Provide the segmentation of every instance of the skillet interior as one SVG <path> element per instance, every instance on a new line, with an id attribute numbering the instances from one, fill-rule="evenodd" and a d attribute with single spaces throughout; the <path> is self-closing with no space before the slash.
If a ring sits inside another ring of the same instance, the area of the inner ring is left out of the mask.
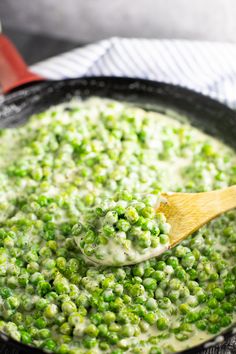
<path id="1" fill-rule="evenodd" d="M 44 110 L 50 106 L 69 100 L 71 97 L 76 96 L 83 98 L 94 96 L 106 97 L 133 103 L 136 105 L 163 112 L 171 110 L 184 115 L 190 119 L 192 125 L 196 126 L 207 133 L 217 137 L 222 140 L 227 144 L 236 149 L 236 113 L 226 106 L 216 101 L 197 93 L 177 86 L 144 80 L 102 77 L 96 78 L 89 78 L 66 80 L 50 82 L 45 82 L 32 87 L 27 87 L 17 92 L 11 94 L 5 97 L 0 107 L 0 128 L 11 127 L 22 124 L 33 114 Z M 4 353 L 2 348 L 1 339 L 2 337 L 2 343 L 7 342 L 7 347 L 15 347 L 14 354 L 25 353 L 26 347 L 28 353 L 38 354 L 43 352 L 40 350 L 27 347 L 12 340 L 0 335 L 0 353 Z M 204 348 L 204 344 L 181 353 L 200 353 Z M 233 330 L 229 329 L 224 336 L 226 338 L 232 336 Z M 220 352 L 210 349 L 211 354 Z M 218 343 L 213 341 L 212 345 Z"/>

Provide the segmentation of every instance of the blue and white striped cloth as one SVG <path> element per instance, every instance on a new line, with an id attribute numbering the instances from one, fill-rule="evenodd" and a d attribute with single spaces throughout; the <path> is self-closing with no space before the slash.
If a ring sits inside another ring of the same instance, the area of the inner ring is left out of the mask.
<path id="1" fill-rule="evenodd" d="M 236 108 L 236 45 L 228 43 L 219 43 L 179 40 L 158 40 L 136 39 L 113 38 L 89 45 L 49 59 L 32 66 L 33 71 L 47 78 L 54 79 L 82 77 L 83 76 L 119 76 L 141 78 L 156 80 L 179 85 L 190 88 L 219 100 L 227 104 L 232 107 Z"/>

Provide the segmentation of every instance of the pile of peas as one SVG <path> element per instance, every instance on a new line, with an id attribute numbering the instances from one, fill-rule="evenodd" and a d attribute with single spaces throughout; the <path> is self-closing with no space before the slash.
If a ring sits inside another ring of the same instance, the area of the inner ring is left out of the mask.
<path id="1" fill-rule="evenodd" d="M 123 191 L 118 193 L 114 196 L 114 200 L 106 200 L 90 209 L 84 215 L 84 225 L 78 224 L 74 226 L 73 233 L 78 239 L 79 245 L 85 255 L 96 260 L 105 260 L 105 264 L 115 265 L 121 265 L 127 261 L 135 261 L 140 255 L 149 254 L 152 249 L 167 249 L 169 242 L 169 236 L 170 226 L 166 221 L 165 214 L 156 212 L 155 208 L 158 202 L 158 197 L 154 195 L 133 195 L 127 191 Z"/>
<path id="2" fill-rule="evenodd" d="M 213 139 L 202 134 L 192 127 L 168 119 L 164 116 L 134 108 L 122 103 L 98 99 L 82 102 L 73 101 L 65 105 L 52 108 L 46 112 L 38 114 L 22 127 L 2 130 L 0 136 L 0 331 L 25 344 L 60 354 L 93 354 L 98 352 L 112 354 L 133 353 L 164 354 L 178 351 L 177 342 L 186 347 L 190 345 L 192 339 L 205 335 L 215 335 L 232 324 L 236 315 L 236 212 L 232 211 L 213 221 L 172 250 L 166 252 L 160 257 L 133 266 L 119 267 L 95 267 L 86 263 L 75 241 L 75 235 L 88 212 L 103 200 L 108 200 L 121 191 L 129 190 L 132 196 L 140 193 L 156 195 L 163 191 L 204 191 L 236 184 L 236 164 L 235 153 L 223 145 L 218 146 Z M 138 214 L 145 226 L 145 216 Z M 158 223 L 160 230 L 159 238 L 164 231 Z M 178 163 L 182 166 L 176 170 Z"/>

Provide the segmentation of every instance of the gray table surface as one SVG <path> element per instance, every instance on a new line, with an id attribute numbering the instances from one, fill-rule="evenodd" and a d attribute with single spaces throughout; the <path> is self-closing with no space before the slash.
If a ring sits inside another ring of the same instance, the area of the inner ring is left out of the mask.
<path id="1" fill-rule="evenodd" d="M 236 42 L 236 0 L 230 0 L 128 0 L 68 0 L 64 1 L 52 0 L 0 0 L 0 15 L 3 26 L 13 26 L 36 33 L 40 32 L 60 38 L 72 39 L 80 42 L 96 41 L 113 36 L 152 38 L 182 38 L 191 39 Z"/>
<path id="2" fill-rule="evenodd" d="M 72 49 L 83 45 L 83 43 L 78 43 L 65 40 L 56 39 L 49 37 L 41 35 L 35 35 L 30 33 L 23 32 L 9 28 L 5 28 L 4 31 L 15 44 L 18 49 L 21 53 L 26 61 L 29 65 L 41 60 L 45 59 L 49 57 Z M 197 354 L 236 354 L 236 337 L 230 339 L 225 343 L 217 347 L 211 348 L 207 350 L 201 351 Z M 17 354 L 17 352 L 7 349 L 4 347 L 0 347 L 0 354 Z"/>
<path id="3" fill-rule="evenodd" d="M 81 43 L 55 38 L 50 37 L 43 35 L 24 32 L 17 29 L 13 29 L 8 27 L 4 27 L 4 34 L 10 38 L 17 48 L 22 55 L 25 60 L 29 65 L 53 56 L 80 46 L 83 44 Z"/>

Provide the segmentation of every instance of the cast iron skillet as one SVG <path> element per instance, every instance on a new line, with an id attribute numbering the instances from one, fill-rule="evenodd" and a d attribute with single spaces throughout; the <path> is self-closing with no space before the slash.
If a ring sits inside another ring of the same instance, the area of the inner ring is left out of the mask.
<path id="1" fill-rule="evenodd" d="M 161 112 L 166 112 L 173 111 L 184 115 L 188 117 L 193 125 L 198 127 L 209 134 L 218 137 L 236 150 L 236 114 L 233 110 L 218 102 L 188 89 L 159 82 L 144 80 L 127 78 L 105 77 L 97 77 L 95 78 L 87 78 L 56 81 L 47 81 L 38 83 L 33 86 L 25 87 L 18 91 L 11 93 L 4 97 L 0 103 L 0 128 L 11 127 L 22 124 L 33 114 L 44 110 L 52 105 L 67 101 L 74 96 L 84 99 L 93 96 L 97 96 L 104 97 L 126 101 L 144 107 Z M 236 328 L 235 325 L 219 336 L 203 344 L 180 353 L 182 354 L 203 353 L 211 354 L 216 353 L 236 353 L 236 348 L 230 343 L 225 341 L 231 339 Z M 13 340 L 5 335 L 0 333 L 0 353 L 4 353 L 4 350 L 9 353 L 20 354 L 43 354 L 42 350 L 26 346 Z M 224 342 L 224 348 L 219 352 L 216 345 Z M 1 69 L 0 71 L 0 82 L 1 80 Z M 208 351 L 203 350 L 210 347 Z"/>
<path id="2" fill-rule="evenodd" d="M 162 83 L 144 80 L 107 77 L 98 77 L 96 78 L 87 78 L 47 82 L 40 83 L 34 86 L 25 88 L 6 96 L 0 108 L 0 127 L 14 126 L 24 123 L 30 115 L 43 110 L 52 105 L 66 101 L 75 96 L 80 97 L 83 99 L 92 96 L 97 96 L 123 100 L 163 112 L 171 110 L 184 114 L 191 120 L 192 124 L 199 127 L 203 130 L 212 135 L 217 136 L 236 149 L 236 113 L 232 110 L 221 104 L 207 97 L 183 88 Z M 7 340 L 7 346 L 12 346 L 19 349 L 18 353 L 26 353 L 26 346 L 20 344 L 2 335 L 0 337 L 3 343 Z M 198 353 L 205 348 L 203 344 L 182 353 Z M 42 353 L 41 350 L 27 348 L 27 353 Z M 224 338 L 232 336 L 233 328 L 225 333 Z M 217 341 L 211 341 L 213 346 L 219 342 Z M 223 336 L 217 339 L 223 341 Z M 205 346 L 210 345 L 209 341 Z"/>

